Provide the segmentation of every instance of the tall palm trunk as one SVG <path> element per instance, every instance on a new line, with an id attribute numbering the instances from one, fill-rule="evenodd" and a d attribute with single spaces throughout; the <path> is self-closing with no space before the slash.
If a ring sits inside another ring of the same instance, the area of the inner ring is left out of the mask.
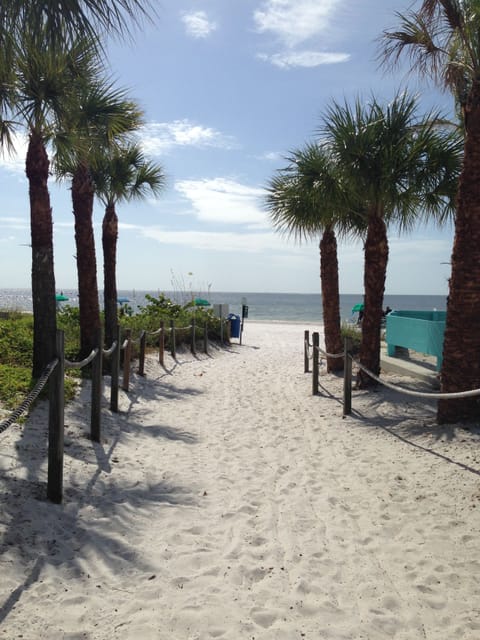
<path id="1" fill-rule="evenodd" d="M 326 351 L 332 354 L 336 354 L 342 352 L 342 343 L 340 321 L 338 268 L 337 245 L 335 234 L 332 227 L 327 227 L 324 231 L 320 243 L 320 255 L 321 277 L 322 298 L 325 340 Z M 338 371 L 343 369 L 343 358 L 331 358 L 327 357 L 327 371 Z"/>
<path id="2" fill-rule="evenodd" d="M 32 269 L 32 292 L 34 323 L 34 335 L 32 376 L 37 379 L 44 369 L 54 357 L 56 333 L 56 311 L 53 242 L 53 226 L 48 183 L 49 162 L 44 142 L 41 136 L 33 132 L 30 135 L 26 159 L 26 173 L 29 183 L 29 190 L 31 225 Z"/>
<path id="3" fill-rule="evenodd" d="M 459 184 L 454 243 L 452 257 L 452 271 L 447 308 L 447 315 L 441 375 L 441 388 L 443 392 L 456 392 L 480 388 L 480 84 L 477 80 L 473 86 L 466 107 L 464 161 Z M 479 397 L 454 400 L 443 400 L 438 403 L 437 419 L 439 423 L 478 419 L 480 415 Z"/>
<path id="4" fill-rule="evenodd" d="M 116 266 L 116 253 L 118 234 L 118 217 L 117 217 L 114 204 L 108 204 L 106 209 L 102 227 L 102 237 L 104 268 L 104 300 L 105 322 L 105 341 L 108 348 L 116 338 L 115 332 L 118 321 L 117 314 L 117 303 Z"/>
<path id="5" fill-rule="evenodd" d="M 378 376 L 380 372 L 380 338 L 383 307 L 383 303 L 388 257 L 388 243 L 386 225 L 380 212 L 370 211 L 365 248 L 364 284 L 365 304 L 362 326 L 362 338 L 360 350 L 360 363 Z M 357 388 L 366 388 L 376 383 L 364 372 L 360 369 L 357 381 Z"/>
<path id="6" fill-rule="evenodd" d="M 72 181 L 72 196 L 73 212 L 75 220 L 75 233 L 80 321 L 80 354 L 82 358 L 89 354 L 96 345 L 96 334 L 101 326 L 98 290 L 95 246 L 93 228 L 93 213 L 94 191 L 89 169 L 85 164 L 81 164 L 74 173 Z"/>

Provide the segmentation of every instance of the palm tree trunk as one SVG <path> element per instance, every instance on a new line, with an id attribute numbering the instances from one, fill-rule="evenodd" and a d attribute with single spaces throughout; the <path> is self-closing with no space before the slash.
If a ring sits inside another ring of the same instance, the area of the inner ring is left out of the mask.
<path id="1" fill-rule="evenodd" d="M 320 243 L 320 259 L 323 314 L 324 323 L 325 343 L 327 353 L 336 354 L 343 351 L 340 322 L 339 295 L 337 243 L 334 231 L 331 227 L 327 227 L 324 231 Z M 343 368 L 343 358 L 332 358 L 327 356 L 327 371 L 341 371 Z"/>
<path id="2" fill-rule="evenodd" d="M 49 363 L 54 358 L 56 334 L 56 311 L 55 288 L 53 242 L 53 225 L 48 184 L 49 161 L 42 136 L 32 132 L 30 136 L 26 159 L 26 173 L 29 183 L 32 260 L 32 294 L 34 321 L 34 334 L 32 376 L 37 379 Z"/>
<path id="3" fill-rule="evenodd" d="M 87 356 L 96 345 L 96 333 L 101 326 L 98 290 L 95 246 L 92 220 L 94 195 L 93 185 L 88 167 L 82 164 L 78 167 L 73 176 L 72 183 L 72 196 L 73 212 L 75 220 L 75 233 L 80 321 L 80 358 Z"/>
<path id="4" fill-rule="evenodd" d="M 360 362 L 373 373 L 378 376 L 380 372 L 380 338 L 385 284 L 388 259 L 388 243 L 386 226 L 382 216 L 376 211 L 372 211 L 369 216 L 367 235 L 365 243 L 364 282 L 365 305 L 362 323 L 362 338 L 360 350 Z M 360 369 L 357 380 L 357 388 L 366 388 L 375 384 L 374 380 Z"/>
<path id="5" fill-rule="evenodd" d="M 105 323 L 105 341 L 108 348 L 116 338 L 116 327 L 118 322 L 117 313 L 117 303 L 116 266 L 116 252 L 118 233 L 118 218 L 113 204 L 108 204 L 106 209 L 102 227 L 102 238 L 104 265 L 104 301 Z"/>
<path id="6" fill-rule="evenodd" d="M 456 392 L 480 388 L 480 85 L 477 80 L 472 88 L 466 108 L 466 132 L 463 166 L 459 184 L 454 243 L 452 257 L 452 272 L 450 281 L 441 375 L 441 392 Z M 441 400 L 438 404 L 437 419 L 439 423 L 454 422 L 465 420 L 477 420 L 480 416 L 480 402 L 478 397 L 453 400 Z"/>

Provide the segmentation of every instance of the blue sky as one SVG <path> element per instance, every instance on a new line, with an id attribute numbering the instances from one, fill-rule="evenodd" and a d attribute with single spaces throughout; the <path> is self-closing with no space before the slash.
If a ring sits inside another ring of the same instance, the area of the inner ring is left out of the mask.
<path id="1" fill-rule="evenodd" d="M 313 139 L 324 109 L 334 100 L 377 97 L 387 102 L 401 87 L 419 93 L 426 111 L 434 105 L 448 112 L 453 100 L 401 72 L 386 75 L 376 64 L 377 38 L 383 29 L 396 25 L 395 12 L 407 10 L 408 0 L 164 0 L 158 3 L 158 17 L 153 25 L 148 25 L 128 43 L 111 42 L 108 46 L 111 70 L 119 85 L 128 88 L 145 112 L 146 124 L 140 135 L 146 153 L 164 167 L 168 186 L 158 199 L 119 205 L 118 285 L 120 289 L 172 290 L 172 279 L 188 281 L 195 290 L 206 291 L 209 285 L 214 291 L 318 292 L 320 287 L 318 241 L 298 244 L 273 232 L 263 208 L 264 189 L 274 172 L 284 166 L 287 152 Z M 446 294 L 453 230 L 424 227 L 405 237 L 390 233 L 390 256 L 386 292 L 390 294 Z M 18 141 L 18 157 L 3 158 L 0 163 L 1 206 L 0 211 L 0 287 L 30 287 L 30 267 L 28 188 L 24 172 L 24 142 Z M 57 289 L 76 289 L 75 251 L 69 187 L 52 182 L 51 191 L 55 231 L 55 268 Z M 363 291 L 363 255 L 361 243 L 340 243 L 340 292 L 355 293 Z M 102 205 L 96 202 L 95 215 L 99 284 L 102 289 L 101 240 Z"/>

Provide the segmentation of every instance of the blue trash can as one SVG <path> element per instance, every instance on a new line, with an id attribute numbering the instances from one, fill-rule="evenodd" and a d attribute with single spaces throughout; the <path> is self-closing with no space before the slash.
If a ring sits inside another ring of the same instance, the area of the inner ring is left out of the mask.
<path id="1" fill-rule="evenodd" d="M 228 316 L 228 320 L 230 321 L 230 334 L 232 338 L 240 338 L 240 322 L 241 324 L 240 316 L 235 314 L 230 313 Z"/>

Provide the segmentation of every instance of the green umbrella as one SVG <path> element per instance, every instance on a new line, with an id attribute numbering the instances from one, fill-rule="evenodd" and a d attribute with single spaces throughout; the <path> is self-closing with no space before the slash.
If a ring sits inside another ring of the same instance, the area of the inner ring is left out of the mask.
<path id="1" fill-rule="evenodd" d="M 55 298 L 57 302 L 66 301 L 67 301 L 70 299 L 62 293 L 63 294 L 56 294 Z"/>
<path id="2" fill-rule="evenodd" d="M 210 302 L 204 299 L 200 298 L 195 298 L 194 302 L 196 306 L 210 306 Z"/>
<path id="3" fill-rule="evenodd" d="M 364 309 L 364 304 L 362 303 L 357 303 L 352 309 L 352 313 L 353 313 L 365 310 Z"/>

